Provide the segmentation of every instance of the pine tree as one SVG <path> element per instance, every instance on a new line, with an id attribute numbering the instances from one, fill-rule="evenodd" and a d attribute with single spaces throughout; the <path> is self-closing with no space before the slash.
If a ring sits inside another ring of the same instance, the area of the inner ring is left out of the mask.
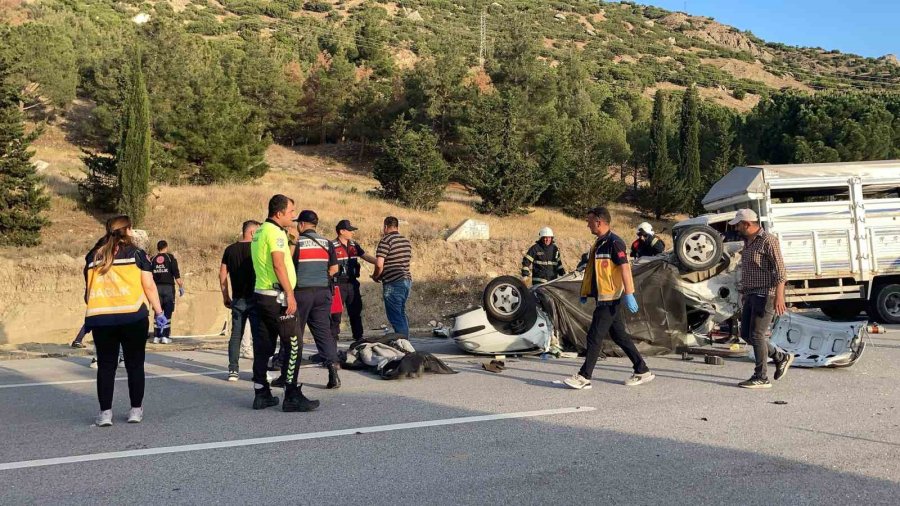
<path id="1" fill-rule="evenodd" d="M 649 177 L 649 185 L 640 189 L 638 193 L 638 207 L 642 210 L 653 214 L 658 220 L 664 215 L 683 210 L 688 197 L 684 183 L 679 177 L 676 168 L 671 162 L 668 155 L 667 132 L 667 122 L 665 104 L 665 94 L 659 89 L 656 94 L 651 122 L 650 154 L 648 167 Z"/>
<path id="2" fill-rule="evenodd" d="M 150 149 L 151 145 L 149 99 L 142 69 L 140 53 L 136 53 L 134 57 L 128 94 L 126 99 L 124 128 L 121 146 L 118 155 L 118 167 L 119 183 L 122 193 L 119 210 L 131 217 L 133 223 L 138 224 L 142 222 L 146 212 L 146 200 L 149 193 L 150 163 Z"/>
<path id="3" fill-rule="evenodd" d="M 679 151 L 680 155 L 679 178 L 685 182 L 685 186 L 690 195 L 690 205 L 702 190 L 702 183 L 700 169 L 700 156 L 699 135 L 700 131 L 699 118 L 699 96 L 696 87 L 692 85 L 685 92 L 683 97 L 681 114 Z"/>
<path id="4" fill-rule="evenodd" d="M 383 143 L 382 156 L 375 162 L 374 177 L 382 184 L 381 192 L 384 197 L 398 201 L 404 205 L 415 209 L 434 210 L 442 198 L 449 178 L 449 169 L 438 148 L 436 136 L 426 128 L 413 129 L 401 118 L 393 124 L 389 137 Z"/>
<path id="5" fill-rule="evenodd" d="M 40 243 L 40 229 L 49 222 L 41 213 L 49 207 L 49 199 L 44 193 L 42 183 L 34 165 L 30 161 L 32 154 L 28 149 L 31 142 L 38 136 L 39 132 L 25 133 L 24 118 L 18 104 L 19 98 L 17 91 L 10 83 L 11 65 L 0 58 L 0 246 L 33 246 Z"/>

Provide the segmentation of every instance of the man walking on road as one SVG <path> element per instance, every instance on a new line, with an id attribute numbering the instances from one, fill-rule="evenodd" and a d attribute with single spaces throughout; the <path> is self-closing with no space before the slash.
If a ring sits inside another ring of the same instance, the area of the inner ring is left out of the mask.
<path id="1" fill-rule="evenodd" d="M 590 210 L 587 216 L 587 227 L 597 238 L 587 256 L 588 260 L 582 283 L 580 303 L 586 304 L 589 296 L 597 300 L 587 338 L 587 350 L 584 363 L 578 373 L 563 382 L 573 389 L 590 389 L 593 370 L 601 353 L 603 342 L 607 335 L 622 349 L 633 364 L 634 374 L 623 383 L 628 386 L 636 386 L 653 380 L 655 376 L 649 369 L 634 343 L 626 332 L 620 309 L 621 301 L 632 314 L 640 309 L 634 295 L 634 283 L 624 241 L 610 230 L 611 216 L 606 208 L 600 207 Z"/>
<path id="2" fill-rule="evenodd" d="M 739 387 L 751 389 L 766 389 L 772 386 L 767 377 L 767 362 L 769 358 L 773 359 L 776 368 L 773 378 L 778 381 L 786 374 L 795 357 L 791 354 L 780 350 L 772 344 L 766 334 L 775 314 L 780 316 L 786 311 L 785 296 L 786 273 L 778 239 L 761 228 L 757 214 L 752 209 L 742 209 L 737 211 L 734 219 L 729 222 L 744 239 L 741 262 L 741 278 L 739 289 L 742 296 L 741 338 L 753 347 L 756 364 L 754 374 L 750 379 L 739 383 Z"/>
<path id="3" fill-rule="evenodd" d="M 382 283 L 386 315 L 393 328 L 394 332 L 409 337 L 409 325 L 406 310 L 406 303 L 411 292 L 412 280 L 410 272 L 410 264 L 412 256 L 411 245 L 408 239 L 399 234 L 399 220 L 395 217 L 390 216 L 384 219 L 383 237 L 379 243 L 376 252 L 376 258 L 375 271 L 372 276 L 373 281 Z"/>
<path id="4" fill-rule="evenodd" d="M 183 297 L 185 292 L 183 282 L 181 278 L 177 260 L 169 251 L 167 241 L 162 240 L 157 243 L 158 254 L 150 260 L 153 267 L 153 277 L 158 289 L 160 301 L 167 320 L 165 326 L 161 328 L 157 326 L 155 330 L 154 344 L 170 344 L 172 316 L 175 308 L 175 285 L 178 285 L 179 296 Z"/>
<path id="5" fill-rule="evenodd" d="M 251 242 L 254 234 L 261 224 L 251 220 L 243 223 L 241 240 L 230 245 L 225 249 L 220 266 L 219 280 L 225 307 L 231 309 L 232 321 L 232 328 L 229 343 L 229 381 L 237 381 L 239 377 L 239 363 L 241 344 L 246 324 L 249 318 L 251 335 L 257 333 L 258 321 L 257 314 L 253 306 L 253 295 L 255 283 L 255 277 L 251 255 Z M 231 282 L 231 294 L 228 285 L 229 277 Z"/>
<path id="6" fill-rule="evenodd" d="M 550 227 L 543 227 L 539 232 L 539 237 L 536 243 L 531 246 L 523 258 L 521 274 L 523 279 L 531 277 L 533 285 L 539 285 L 556 279 L 566 273 L 561 260 L 560 252 L 554 241 L 553 232 Z"/>
<path id="7" fill-rule="evenodd" d="M 357 229 L 349 220 L 343 219 L 336 226 L 337 237 L 332 243 L 335 250 L 339 268 L 336 277 L 342 301 L 347 310 L 354 342 L 363 339 L 362 306 L 359 278 L 361 273 L 360 258 L 375 265 L 376 260 L 372 255 L 367 253 L 353 238 L 353 234 Z M 331 331 L 336 341 L 340 331 L 342 312 L 338 312 L 331 315 Z"/>
<path id="8" fill-rule="evenodd" d="M 282 366 L 282 375 L 285 379 L 285 399 L 281 409 L 290 412 L 315 410 L 319 405 L 319 401 L 307 399 L 302 393 L 297 381 L 300 358 L 300 349 L 296 316 L 297 306 L 294 294 L 296 283 L 296 272 L 289 262 L 291 253 L 285 228 L 291 225 L 294 213 L 294 201 L 278 193 L 270 199 L 268 206 L 268 217 L 254 235 L 251 244 L 251 256 L 255 273 L 254 303 L 260 319 L 259 331 L 254 337 L 253 379 L 255 392 L 253 409 L 262 409 L 277 405 L 280 400 L 272 395 L 267 377 L 267 361 L 274 354 L 276 339 L 280 338 L 281 344 L 289 350 L 287 359 Z"/>

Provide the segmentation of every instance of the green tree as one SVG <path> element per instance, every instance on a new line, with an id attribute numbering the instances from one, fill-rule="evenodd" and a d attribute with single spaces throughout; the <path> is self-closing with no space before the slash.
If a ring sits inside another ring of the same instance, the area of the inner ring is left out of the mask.
<path id="1" fill-rule="evenodd" d="M 686 190 L 690 195 L 691 204 L 696 199 L 698 194 L 703 190 L 702 185 L 700 166 L 700 150 L 699 95 L 696 87 L 692 85 L 684 92 L 681 111 L 679 152 L 680 156 L 679 177 L 684 182 Z"/>
<path id="2" fill-rule="evenodd" d="M 323 54 L 304 84 L 304 97 L 302 101 L 304 124 L 307 138 L 318 136 L 319 143 L 325 143 L 330 133 L 339 141 L 343 135 L 343 126 L 344 118 L 341 113 L 350 97 L 353 88 L 355 67 L 347 59 L 342 51 L 331 57 Z"/>
<path id="3" fill-rule="evenodd" d="M 533 204 L 547 185 L 542 175 L 535 154 L 529 147 L 526 136 L 529 120 L 524 101 L 512 91 L 481 95 L 472 105 L 468 124 L 461 128 L 463 152 L 458 163 L 457 172 L 464 183 L 482 199 L 477 208 L 483 212 L 502 216 L 525 212 L 528 206 Z"/>
<path id="4" fill-rule="evenodd" d="M 449 177 L 449 169 L 438 148 L 436 136 L 425 128 L 410 129 L 406 121 L 400 119 L 393 124 L 390 135 L 383 143 L 382 154 L 375 163 L 374 176 L 380 183 L 382 195 L 386 198 L 399 201 L 403 205 L 417 209 L 428 210 L 435 209 L 443 196 Z"/>
<path id="5" fill-rule="evenodd" d="M 558 205 L 569 215 L 580 217 L 589 209 L 598 205 L 605 205 L 618 199 L 624 190 L 624 183 L 611 177 L 610 166 L 624 163 L 630 155 L 630 149 L 627 143 L 625 131 L 617 121 L 605 115 L 591 115 L 575 123 L 572 130 L 571 157 L 568 164 L 569 170 L 564 184 L 558 192 Z"/>
<path id="6" fill-rule="evenodd" d="M 666 112 L 666 97 L 662 91 L 658 90 L 655 97 L 653 113 L 651 121 L 650 153 L 648 170 L 649 174 L 649 184 L 639 189 L 638 196 L 638 205 L 641 210 L 652 214 L 659 220 L 665 215 L 683 210 L 689 196 L 685 188 L 684 181 L 679 178 L 676 168 L 671 162 L 668 153 L 668 122 Z"/>
<path id="7" fill-rule="evenodd" d="M 49 206 L 49 198 L 45 195 L 41 178 L 30 161 L 32 153 L 29 149 L 30 144 L 39 134 L 39 130 L 26 135 L 23 115 L 19 107 L 19 95 L 15 86 L 11 84 L 12 64 L 8 61 L 0 57 L 0 246 L 33 246 L 41 243 L 40 230 L 49 222 L 42 214 Z"/>
<path id="8" fill-rule="evenodd" d="M 149 194 L 151 133 L 149 99 L 144 77 L 140 53 L 136 52 L 133 58 L 131 72 L 131 80 L 126 100 L 124 127 L 121 146 L 117 158 L 119 185 L 122 193 L 119 208 L 121 212 L 129 215 L 135 224 L 141 224 L 146 214 L 146 199 Z"/>

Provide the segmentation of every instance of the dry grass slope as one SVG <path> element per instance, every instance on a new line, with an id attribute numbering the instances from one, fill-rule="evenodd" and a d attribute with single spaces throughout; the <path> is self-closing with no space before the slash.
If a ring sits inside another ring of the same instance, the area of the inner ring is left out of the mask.
<path id="1" fill-rule="evenodd" d="M 145 225 L 152 243 L 165 238 L 179 259 L 188 292 L 175 311 L 175 334 L 206 333 L 220 328 L 227 315 L 217 290 L 217 274 L 223 248 L 238 237 L 240 224 L 247 219 L 264 219 L 267 200 L 273 193 L 284 193 L 298 200 L 298 207 L 315 209 L 321 218 L 320 229 L 330 236 L 337 221 L 349 217 L 360 229 L 356 237 L 366 249 L 374 250 L 384 216 L 393 215 L 400 217 L 402 232 L 410 238 L 414 248 L 413 276 L 415 280 L 410 310 L 414 328 L 472 304 L 478 304 L 485 281 L 500 274 L 517 274 L 523 253 L 535 239 L 538 228 L 551 225 L 557 235 L 566 267 L 571 270 L 592 241 L 583 222 L 550 209 L 536 208 L 528 215 L 505 218 L 478 216 L 472 208 L 473 198 L 458 188 L 452 188 L 436 212 L 415 212 L 367 195 L 378 183 L 367 175 L 366 168 L 340 162 L 346 158 L 340 149 L 291 149 L 274 145 L 266 155 L 273 169 L 264 177 L 251 183 L 236 185 L 156 187 Z M 83 312 L 81 267 L 83 255 L 102 233 L 101 218 L 82 211 L 68 176 L 77 171 L 77 149 L 67 145 L 53 128 L 37 144 L 37 158 L 51 163 L 46 172 L 53 192 L 52 225 L 45 231 L 43 245 L 29 250 L 0 249 L 0 322 L 0 344 L 15 342 L 65 342 L 78 329 Z M 448 243 L 443 239 L 457 224 L 472 216 L 490 223 L 492 238 L 488 242 Z M 366 278 L 363 282 L 366 328 L 373 328 L 386 323 L 380 299 L 380 287 Z M 629 207 L 614 205 L 614 229 L 627 239 L 642 218 Z M 653 223 L 661 229 L 667 224 Z"/>

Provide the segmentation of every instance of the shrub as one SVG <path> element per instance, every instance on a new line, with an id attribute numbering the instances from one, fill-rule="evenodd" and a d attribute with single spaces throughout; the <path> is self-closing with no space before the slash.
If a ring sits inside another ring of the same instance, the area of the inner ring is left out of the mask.
<path id="1" fill-rule="evenodd" d="M 396 121 L 392 127 L 390 135 L 383 143 L 383 155 L 376 161 L 374 176 L 381 184 L 380 194 L 385 198 L 397 201 L 406 206 L 417 209 L 430 210 L 435 208 L 443 196 L 449 176 L 449 169 L 438 148 L 436 135 L 425 129 L 410 129 L 402 119 Z"/>

